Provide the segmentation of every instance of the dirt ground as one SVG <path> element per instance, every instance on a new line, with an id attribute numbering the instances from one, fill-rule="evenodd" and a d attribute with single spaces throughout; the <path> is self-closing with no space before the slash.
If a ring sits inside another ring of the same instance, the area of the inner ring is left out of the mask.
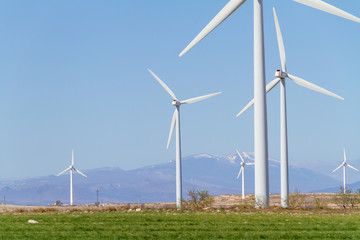
<path id="1" fill-rule="evenodd" d="M 175 203 L 164 202 L 162 203 L 110 203 L 100 204 L 100 206 L 96 206 L 93 204 L 88 205 L 86 204 L 70 206 L 69 205 L 57 206 L 28 206 L 4 204 L 0 204 L 0 213 L 35 213 L 58 212 L 79 212 L 108 211 L 116 211 L 120 210 L 125 211 L 143 211 L 144 209 L 153 210 L 175 209 Z M 290 202 L 292 208 L 303 209 L 342 209 L 342 206 L 333 202 L 336 194 L 326 193 L 306 193 L 302 194 L 290 194 Z M 247 195 L 244 200 L 240 195 L 220 195 L 218 196 L 214 196 L 214 203 L 206 209 L 225 209 L 254 208 L 254 195 Z M 270 194 L 270 206 L 274 208 L 280 207 L 280 194 Z"/>

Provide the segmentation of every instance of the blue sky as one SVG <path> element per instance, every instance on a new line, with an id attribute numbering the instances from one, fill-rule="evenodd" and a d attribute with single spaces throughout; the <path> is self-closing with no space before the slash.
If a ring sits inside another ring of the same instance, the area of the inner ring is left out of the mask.
<path id="1" fill-rule="evenodd" d="M 108 166 L 130 169 L 168 161 L 175 158 L 174 141 L 166 151 L 166 143 L 173 110 L 171 99 L 146 69 L 151 68 L 174 92 L 181 100 L 220 91 L 224 94 L 198 103 L 182 106 L 181 117 L 183 156 L 204 153 L 219 155 L 234 153 L 237 147 L 240 151 L 253 152 L 253 109 L 236 119 L 235 115 L 253 96 L 253 3 L 249 0 L 211 34 L 181 59 L 178 54 L 216 14 L 228 2 L 224 0 L 171 1 L 149 0 L 93 1 L 89 0 L 65 1 L 44 0 L 30 1 L 9 1 L 0 0 L 0 110 L 1 114 L 0 135 L 0 178 L 38 176 L 56 174 L 70 164 L 71 148 L 75 150 L 76 165 L 80 170 Z M 360 168 L 360 108 L 359 52 L 360 24 L 309 8 L 290 0 L 265 0 L 264 8 L 267 83 L 274 78 L 274 72 L 280 65 L 272 9 L 276 7 L 285 45 L 288 72 L 343 96 L 343 101 L 314 92 L 287 81 L 289 155 L 290 163 L 330 171 L 342 162 L 342 148 L 346 146 L 349 162 Z M 279 159 L 279 87 L 268 94 L 269 155 Z M 360 1 L 327 0 L 327 2 L 360 17 Z"/>

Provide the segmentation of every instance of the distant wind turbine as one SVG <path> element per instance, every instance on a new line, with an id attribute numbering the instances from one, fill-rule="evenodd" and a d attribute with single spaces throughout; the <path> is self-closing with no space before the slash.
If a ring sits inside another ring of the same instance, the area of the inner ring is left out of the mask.
<path id="1" fill-rule="evenodd" d="M 357 171 L 359 171 L 359 170 L 347 163 L 346 156 L 345 147 L 344 150 L 344 160 L 342 164 L 332 171 L 332 173 L 333 173 L 342 167 L 343 167 L 343 192 L 345 195 L 346 191 L 346 166 L 347 166 Z"/>
<path id="2" fill-rule="evenodd" d="M 280 111 L 281 131 L 281 186 L 281 206 L 285 208 L 289 207 L 289 192 L 288 169 L 288 152 L 287 129 L 287 121 L 286 94 L 285 79 L 288 78 L 294 82 L 299 85 L 307 88 L 339 99 L 344 100 L 343 98 L 337 95 L 314 84 L 295 76 L 288 73 L 286 69 L 286 57 L 284 45 L 282 36 L 276 12 L 274 7 L 273 11 L 277 35 L 278 45 L 280 54 L 281 64 L 281 70 L 279 69 L 276 70 L 275 75 L 277 78 L 270 82 L 266 87 L 266 92 L 268 92 L 276 86 L 281 81 L 280 98 L 280 105 L 281 113 Z M 235 116 L 239 116 L 254 104 L 254 98 Z"/>
<path id="3" fill-rule="evenodd" d="M 74 150 L 72 150 L 72 162 L 70 166 L 66 169 L 57 175 L 58 176 L 62 175 L 63 174 L 68 171 L 70 171 L 70 205 L 73 205 L 73 179 L 72 174 L 73 176 L 73 171 L 74 171 L 80 174 L 85 177 L 87 177 L 87 176 L 78 170 L 74 167 Z"/>
<path id="4" fill-rule="evenodd" d="M 206 95 L 189 99 L 182 101 L 178 100 L 174 93 L 170 89 L 164 82 L 149 69 L 148 70 L 153 76 L 173 99 L 172 104 L 175 108 L 172 119 L 169 136 L 168 138 L 167 147 L 168 148 L 170 143 L 174 128 L 176 123 L 176 181 L 176 204 L 177 208 L 181 208 L 182 192 L 182 184 L 181 163 L 181 150 L 180 127 L 180 106 L 183 104 L 188 104 L 197 102 L 212 97 L 221 93 L 221 92 Z"/>
<path id="5" fill-rule="evenodd" d="M 254 134 L 255 166 L 255 207 L 269 207 L 269 190 L 268 167 L 268 150 L 267 127 L 266 101 L 265 82 L 265 56 L 264 35 L 263 12 L 263 0 L 253 0 L 253 9 L 254 15 L 253 19 L 254 37 L 254 98 L 257 102 L 254 108 Z M 186 47 L 179 55 L 181 57 L 209 34 L 239 8 L 247 0 L 230 0 L 223 8 L 203 29 Z M 293 0 L 295 1 L 313 8 L 360 23 L 360 18 L 359 18 L 329 4 L 321 0 Z"/>
<path id="6" fill-rule="evenodd" d="M 249 165 L 253 165 L 256 163 L 245 163 L 245 162 L 242 157 L 238 150 L 236 150 L 241 160 L 241 167 L 237 177 L 238 180 L 242 172 L 242 199 L 245 199 L 245 166 Z"/>

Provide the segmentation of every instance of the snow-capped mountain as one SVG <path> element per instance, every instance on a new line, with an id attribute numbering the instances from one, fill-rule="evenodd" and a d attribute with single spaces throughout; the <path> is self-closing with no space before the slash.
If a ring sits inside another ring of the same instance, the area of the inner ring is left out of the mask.
<path id="1" fill-rule="evenodd" d="M 119 168 L 101 168 L 84 171 L 88 178 L 74 174 L 74 203 L 94 203 L 96 199 L 96 189 L 99 188 L 99 202 L 175 202 L 175 161 L 170 161 L 166 163 L 148 166 L 132 170 L 126 171 Z M 208 154 L 199 154 L 183 158 L 182 166 L 183 180 L 183 196 L 186 197 L 187 191 L 191 189 L 208 190 L 212 195 L 227 194 L 241 194 L 241 182 L 236 177 L 240 168 L 240 159 L 235 153 L 224 156 L 216 156 Z M 8 203 L 21 204 L 40 204 L 47 205 L 59 200 L 65 203 L 69 203 L 69 175 L 63 175 L 59 177 L 51 176 L 0 182 L 0 196 L 5 196 Z M 307 169 L 296 167 L 290 165 L 289 169 L 290 191 L 311 192 L 332 187 L 337 189 L 341 186 L 341 182 L 325 175 Z M 280 193 L 280 161 L 269 158 L 270 193 Z M 245 173 L 246 193 L 254 193 L 254 166 L 247 166 Z M 254 153 L 241 153 L 245 161 L 254 162 Z"/>

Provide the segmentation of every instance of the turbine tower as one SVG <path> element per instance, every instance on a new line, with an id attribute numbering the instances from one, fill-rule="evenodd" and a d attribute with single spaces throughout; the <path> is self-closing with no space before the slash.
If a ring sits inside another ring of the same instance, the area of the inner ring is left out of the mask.
<path id="1" fill-rule="evenodd" d="M 169 146 L 175 125 L 176 123 L 176 205 L 180 210 L 182 206 L 181 202 L 182 198 L 182 184 L 181 161 L 181 148 L 180 125 L 180 106 L 183 104 L 188 104 L 197 102 L 212 97 L 221 93 L 221 92 L 206 95 L 189 99 L 182 101 L 178 100 L 174 93 L 171 90 L 164 82 L 149 69 L 148 70 L 153 76 L 173 99 L 172 104 L 175 108 L 172 119 L 169 136 L 168 138 L 167 149 Z"/>
<path id="2" fill-rule="evenodd" d="M 62 175 L 63 174 L 68 171 L 70 171 L 70 205 L 73 205 L 73 179 L 72 174 L 73 176 L 73 171 L 74 171 L 80 174 L 85 177 L 87 177 L 86 175 L 74 167 L 74 150 L 72 150 L 72 162 L 70 166 L 66 169 L 57 175 L 58 176 Z"/>
<path id="3" fill-rule="evenodd" d="M 289 207 L 289 191 L 288 168 L 288 150 L 287 127 L 287 116 L 285 79 L 288 78 L 294 82 L 299 85 L 307 88 L 339 99 L 344 100 L 343 98 L 318 86 L 293 75 L 289 74 L 286 69 L 286 57 L 284 45 L 282 36 L 278 20 L 276 13 L 275 8 L 273 8 L 274 17 L 277 35 L 278 44 L 280 56 L 281 64 L 281 70 L 279 69 L 276 70 L 275 75 L 277 78 L 270 82 L 266 87 L 266 92 L 268 92 L 276 86 L 281 81 L 280 92 L 280 138 L 281 166 L 281 206 L 285 208 Z M 253 98 L 237 115 L 237 117 L 239 116 L 255 103 Z"/>
<path id="4" fill-rule="evenodd" d="M 347 163 L 346 156 L 345 147 L 344 150 L 344 160 L 342 164 L 332 171 L 332 173 L 333 173 L 342 167 L 343 167 L 343 192 L 345 195 L 346 191 L 346 166 L 347 166 L 357 171 L 359 171 L 359 170 Z"/>
<path id="5" fill-rule="evenodd" d="M 254 107 L 254 137 L 255 163 L 255 207 L 269 207 L 268 155 L 267 128 L 266 96 L 265 87 L 265 61 L 264 36 L 262 0 L 253 0 L 254 14 L 254 98 L 257 104 Z M 228 17 L 240 7 L 246 0 L 230 0 L 225 6 L 210 22 L 188 45 L 179 55 L 181 57 L 204 38 L 218 26 Z M 360 19 L 335 7 L 320 0 L 293 0 L 295 1 L 314 8 L 360 23 Z"/>
<path id="6" fill-rule="evenodd" d="M 242 172 L 242 199 L 245 199 L 245 166 L 249 165 L 253 165 L 256 163 L 245 163 L 245 162 L 242 157 L 238 150 L 236 150 L 241 160 L 241 167 L 237 177 L 238 180 Z"/>

